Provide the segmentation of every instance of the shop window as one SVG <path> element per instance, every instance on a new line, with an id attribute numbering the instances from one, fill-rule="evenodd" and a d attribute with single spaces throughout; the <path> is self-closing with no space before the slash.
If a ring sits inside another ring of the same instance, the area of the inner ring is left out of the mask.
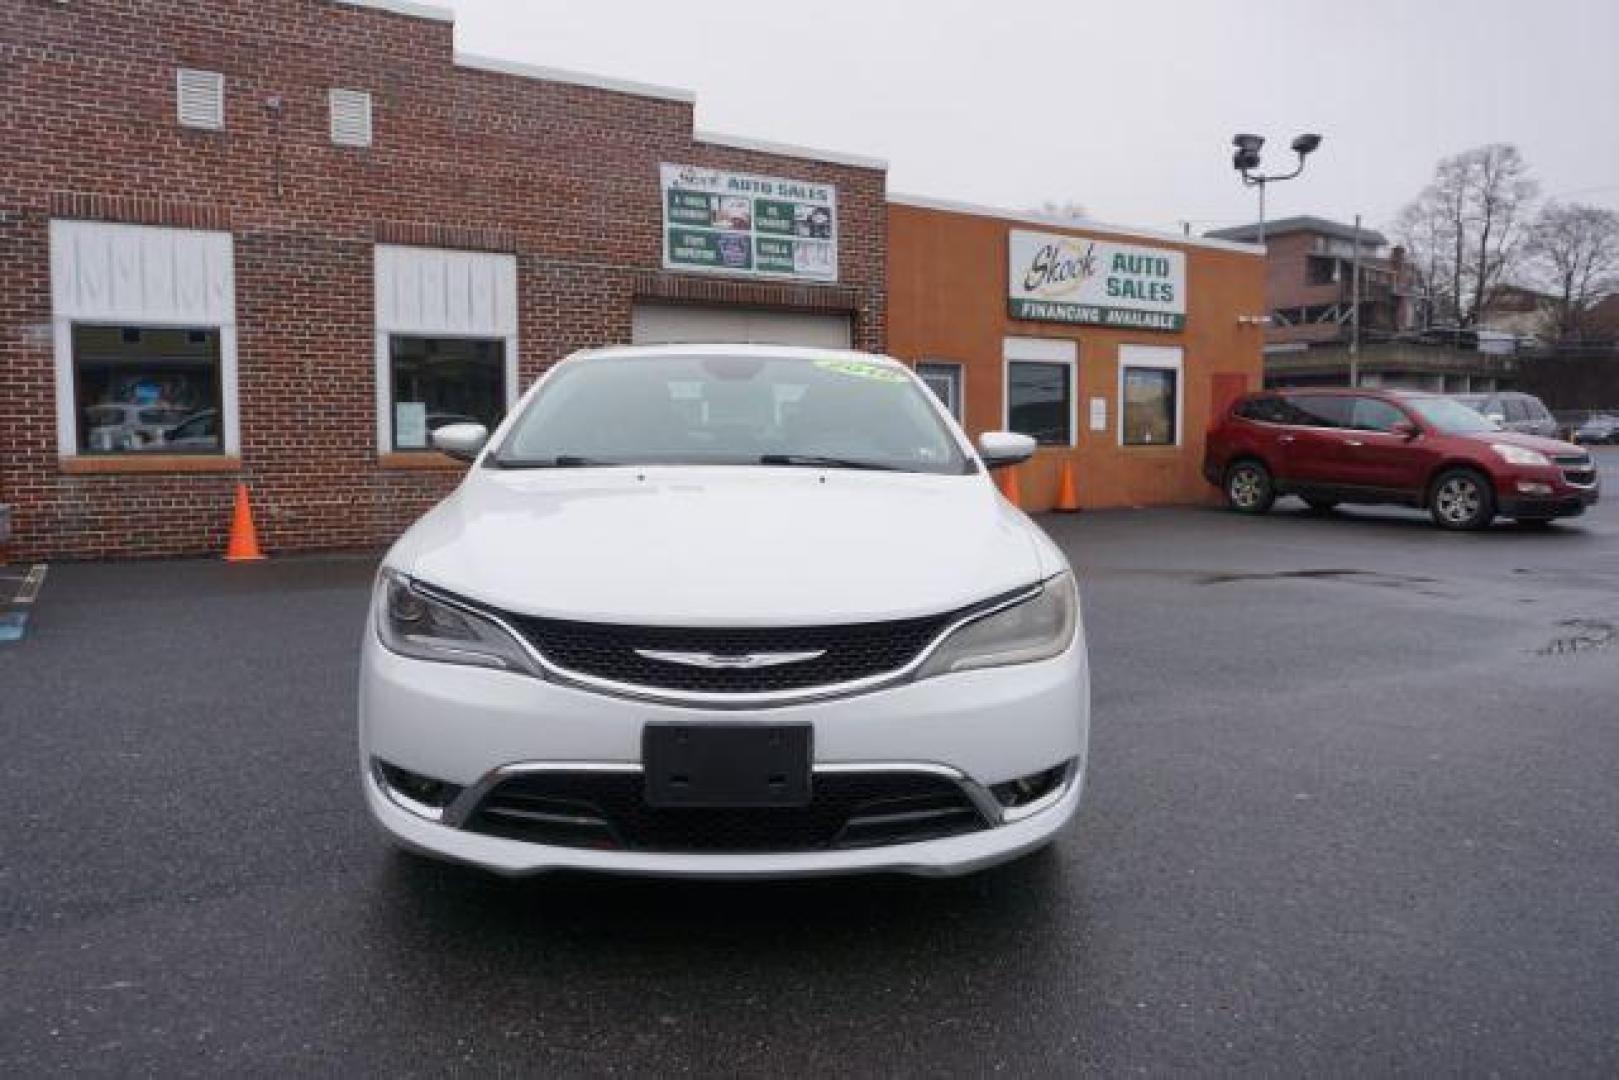
<path id="1" fill-rule="evenodd" d="M 1073 366 L 1066 362 L 1008 360 L 1007 365 L 1007 422 L 1010 430 L 1033 437 L 1041 445 L 1073 445 Z"/>
<path id="2" fill-rule="evenodd" d="M 1176 387 L 1177 373 L 1171 370 L 1151 368 L 1131 368 L 1125 370 L 1125 388 L 1123 412 L 1125 445 L 1166 445 L 1175 443 L 1176 415 Z"/>
<path id="3" fill-rule="evenodd" d="M 219 453 L 224 449 L 221 396 L 221 342 L 218 328 L 165 328 L 76 325 L 72 327 L 73 377 L 77 451 L 82 454 Z"/>
<path id="4" fill-rule="evenodd" d="M 1181 350 L 1173 347 L 1121 346 L 1119 364 L 1119 439 L 1123 446 L 1149 446 L 1178 445 L 1180 441 L 1181 383 Z"/>
<path id="5" fill-rule="evenodd" d="M 1339 263 L 1337 259 L 1311 256 L 1307 260 L 1307 270 L 1306 279 L 1308 285 L 1327 285 L 1337 283 Z"/>
<path id="6" fill-rule="evenodd" d="M 958 423 L 963 420 L 963 366 L 956 362 L 918 362 L 916 369 L 918 376 L 938 397 Z"/>
<path id="7" fill-rule="evenodd" d="M 427 450 L 431 431 L 452 423 L 477 422 L 492 430 L 504 416 L 506 405 L 505 342 L 498 340 L 395 335 L 390 338 L 390 382 L 393 406 L 392 445 L 396 451 Z"/>

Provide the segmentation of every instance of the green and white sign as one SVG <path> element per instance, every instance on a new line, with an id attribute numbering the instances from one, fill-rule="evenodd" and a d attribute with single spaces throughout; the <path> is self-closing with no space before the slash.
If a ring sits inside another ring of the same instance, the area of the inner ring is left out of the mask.
<path id="1" fill-rule="evenodd" d="M 837 233 L 836 186 L 663 163 L 661 169 L 665 269 L 828 282 L 837 281 Z"/>
<path id="2" fill-rule="evenodd" d="M 1179 251 L 1100 241 L 1082 237 L 1013 231 L 1009 240 L 1008 310 L 1012 318 L 1166 331 L 1180 331 L 1185 325 L 1185 255 Z"/>

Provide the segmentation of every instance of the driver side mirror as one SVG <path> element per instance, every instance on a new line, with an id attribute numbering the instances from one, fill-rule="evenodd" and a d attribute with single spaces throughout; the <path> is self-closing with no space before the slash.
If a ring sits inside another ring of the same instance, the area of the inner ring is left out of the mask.
<path id="1" fill-rule="evenodd" d="M 452 458 L 466 462 L 474 461 L 487 442 L 489 435 L 488 429 L 484 425 L 475 423 L 457 423 L 443 426 L 432 432 L 431 441 L 434 448 Z"/>
<path id="2" fill-rule="evenodd" d="M 1032 457 L 1037 447 L 1036 441 L 1031 437 L 1018 433 L 1002 431 L 981 433 L 977 444 L 979 453 L 986 467 L 993 470 L 1018 464 Z"/>
<path id="3" fill-rule="evenodd" d="M 1492 412 L 1485 414 L 1486 420 L 1490 422 L 1496 430 L 1503 430 L 1505 427 L 1505 418 L 1504 414 Z"/>
<path id="4" fill-rule="evenodd" d="M 1407 440 L 1415 440 L 1421 433 L 1421 428 L 1411 420 L 1404 420 L 1392 425 L 1391 432 Z"/>

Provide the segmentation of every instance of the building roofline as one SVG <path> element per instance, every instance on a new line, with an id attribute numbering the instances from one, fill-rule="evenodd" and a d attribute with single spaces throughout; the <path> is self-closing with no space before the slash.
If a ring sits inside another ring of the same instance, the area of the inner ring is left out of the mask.
<path id="1" fill-rule="evenodd" d="M 367 8 L 420 19 L 454 24 L 454 11 L 437 5 L 415 2 L 411 0 L 335 0 L 335 2 L 355 7 Z"/>
<path id="2" fill-rule="evenodd" d="M 1281 235 L 1301 232 L 1314 233 L 1352 241 L 1360 240 L 1381 247 L 1389 244 L 1387 237 L 1380 231 L 1362 226 L 1358 231 L 1352 224 L 1339 222 L 1313 215 L 1296 215 L 1265 222 L 1266 235 Z M 1253 222 L 1244 225 L 1207 231 L 1204 235 L 1211 238 L 1234 241 L 1257 235 L 1259 223 Z"/>
<path id="3" fill-rule="evenodd" d="M 889 164 L 885 159 L 764 140 L 704 130 L 693 131 L 693 141 L 712 145 L 821 162 L 886 172 Z"/>
<path id="4" fill-rule="evenodd" d="M 1264 256 L 1265 248 L 1260 245 L 1208 237 L 1189 236 L 1176 233 L 1116 225 L 1085 219 L 1068 219 L 910 194 L 890 193 L 887 200 L 892 204 L 950 212 L 1084 232 L 1091 232 L 1134 239 L 1144 239 L 1259 256 Z"/>
<path id="5" fill-rule="evenodd" d="M 458 67 L 531 79 L 586 87 L 611 92 L 688 104 L 695 104 L 695 93 L 688 90 L 506 60 L 482 55 L 456 51 L 453 55 L 453 64 Z"/>

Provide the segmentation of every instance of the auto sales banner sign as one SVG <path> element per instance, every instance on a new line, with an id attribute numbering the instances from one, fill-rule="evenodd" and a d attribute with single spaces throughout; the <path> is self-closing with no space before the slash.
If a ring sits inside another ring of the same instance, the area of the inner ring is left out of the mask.
<path id="1" fill-rule="evenodd" d="M 837 222 L 836 189 L 834 185 L 737 173 L 672 164 L 661 165 L 664 224 L 664 264 L 665 269 L 828 282 L 837 281 Z"/>
<path id="2" fill-rule="evenodd" d="M 1015 230 L 1010 234 L 1008 309 L 1012 318 L 1178 332 L 1185 324 L 1185 256 L 1179 251 L 1100 241 L 1087 238 Z"/>

